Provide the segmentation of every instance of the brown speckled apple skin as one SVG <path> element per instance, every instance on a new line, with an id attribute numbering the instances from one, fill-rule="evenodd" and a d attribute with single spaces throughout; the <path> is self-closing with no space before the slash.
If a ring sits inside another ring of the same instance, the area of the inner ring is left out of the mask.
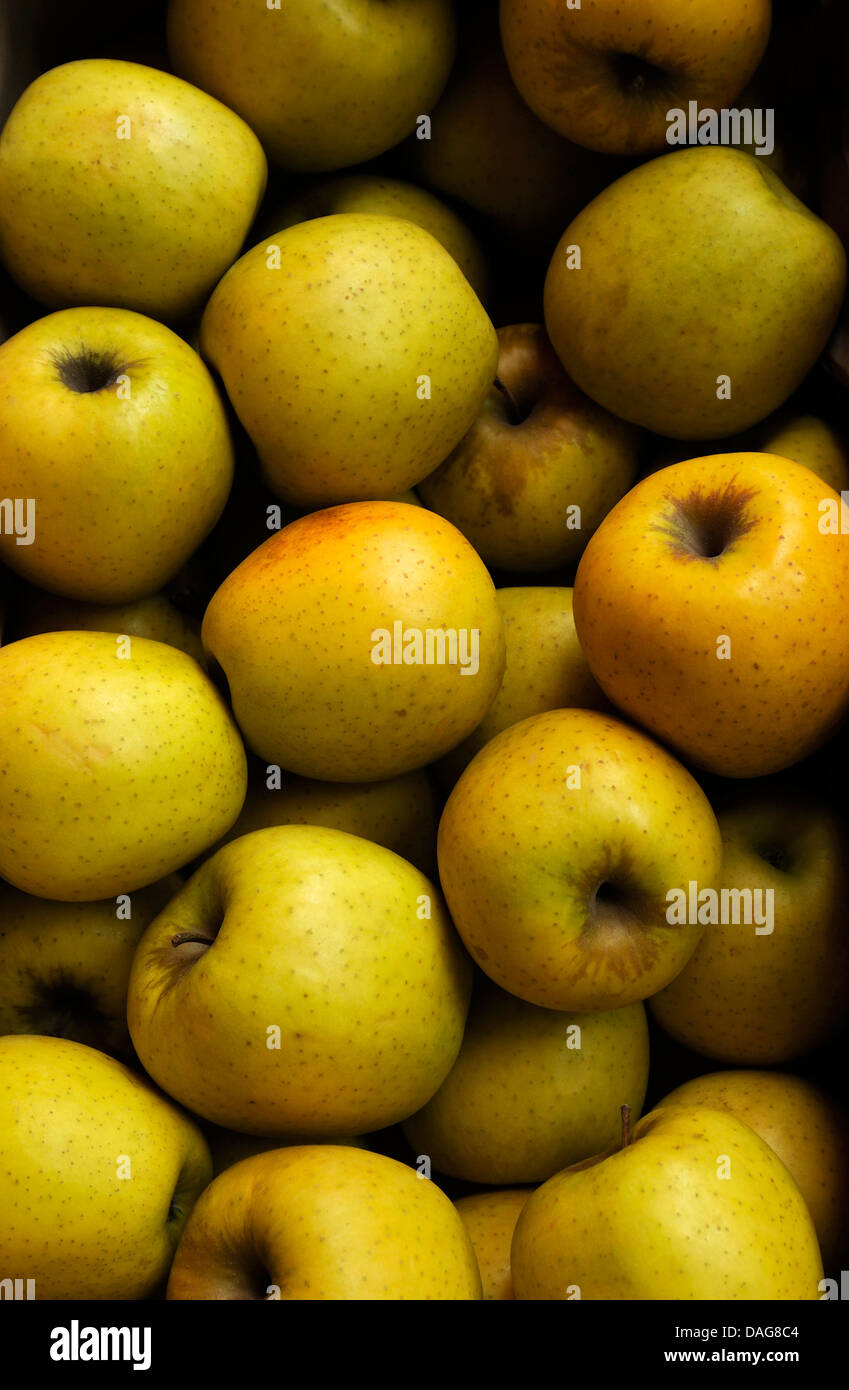
<path id="1" fill-rule="evenodd" d="M 512 1300 L 514 1296 L 510 1268 L 510 1248 L 517 1220 L 531 1192 L 530 1187 L 478 1193 L 457 1200 L 455 1204 L 472 1241 L 481 1275 L 484 1300 Z"/>

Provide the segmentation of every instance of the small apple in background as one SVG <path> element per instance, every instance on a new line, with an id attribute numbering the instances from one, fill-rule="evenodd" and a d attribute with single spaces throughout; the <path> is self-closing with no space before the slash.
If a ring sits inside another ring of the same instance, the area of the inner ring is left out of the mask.
<path id="1" fill-rule="evenodd" d="M 214 1177 L 246 1158 L 280 1148 L 300 1146 L 306 1143 L 316 1143 L 307 1136 L 288 1136 L 282 1139 L 248 1135 L 205 1123 L 202 1127 L 211 1153 Z M 342 1144 L 349 1147 L 367 1147 L 365 1142 L 352 1137 L 335 1138 L 329 1137 L 320 1142 Z"/>
<path id="2" fill-rule="evenodd" d="M 315 512 L 287 526 L 260 546 L 226 579 L 210 601 L 201 629 L 205 649 L 223 670 L 229 684 L 235 716 L 251 750 L 266 761 L 310 778 L 355 782 L 386 779 L 419 768 L 443 755 L 476 727 L 495 698 L 504 668 L 504 640 L 494 586 L 479 556 L 455 528 L 427 509 L 388 502 L 365 502 Z M 454 632 L 455 649 L 432 638 L 432 664 L 427 664 L 426 632 Z"/>
<path id="3" fill-rule="evenodd" d="M 608 1151 L 559 1173 L 530 1196 L 519 1217 L 510 1252 L 516 1299 L 649 1300 L 818 1300 L 823 1270 L 813 1222 L 796 1183 L 772 1149 L 741 1120 L 701 1105 L 660 1107 L 644 1117 L 618 1150 Z"/>
<path id="4" fill-rule="evenodd" d="M 415 484 L 435 469 L 471 426 L 496 374 L 497 338 L 486 312 L 455 260 L 431 234 L 408 220 L 379 214 L 341 213 L 290 226 L 254 247 L 232 266 L 211 295 L 201 325 L 201 350 L 222 377 L 229 398 L 259 454 L 266 482 L 287 503 L 313 507 L 395 494 Z"/>
<path id="5" fill-rule="evenodd" d="M 233 477 L 233 452 L 225 409 L 205 364 L 181 338 L 154 320 L 122 309 L 71 309 L 41 318 L 0 347 L 0 496 L 34 500 L 31 534 L 23 544 L 19 534 L 0 532 L 0 551 L 9 567 L 41 587 L 69 597 L 103 604 L 128 602 L 150 595 L 170 581 L 215 525 L 225 505 Z"/>
<path id="6" fill-rule="evenodd" d="M 264 193 L 266 161 L 254 132 L 231 110 L 175 76 L 150 67 L 106 58 L 64 64 L 39 76 L 19 99 L 0 136 L 0 257 L 18 283 L 38 301 L 54 309 L 74 305 L 115 305 L 173 322 L 199 309 L 215 284 L 238 255 Z"/>
<path id="7" fill-rule="evenodd" d="M 609 704 L 590 672 L 577 639 L 572 612 L 572 589 L 568 587 L 530 586 L 496 589 L 496 602 L 502 616 L 506 651 L 506 665 L 499 692 L 477 729 L 437 764 L 438 776 L 450 789 L 474 755 L 497 734 L 530 716 L 550 710 L 576 707 L 609 710 Z"/>
<path id="8" fill-rule="evenodd" d="M 436 889 L 424 875 L 392 852 L 355 836 L 322 827 L 284 826 L 257 831 L 223 847 L 199 870 L 146 931 L 135 955 L 129 988 L 128 1023 L 141 1064 L 166 1091 L 197 1114 L 221 1126 L 262 1136 L 359 1134 L 391 1125 L 418 1110 L 439 1087 L 459 1052 L 471 989 L 471 969 Z"/>
<path id="9" fill-rule="evenodd" d="M 666 892 L 693 879 L 709 888 L 720 878 L 721 840 L 716 818 L 698 783 L 667 751 L 637 730 L 596 711 L 569 709 L 543 713 L 510 727 L 487 744 L 467 767 L 447 801 L 439 827 L 438 856 L 441 882 L 453 920 L 476 964 L 501 988 L 542 1008 L 584 1011 L 617 1009 L 653 994 L 682 970 L 705 928 L 694 924 L 670 925 Z"/>
<path id="10" fill-rule="evenodd" d="M 636 1119 L 645 1096 L 649 1067 L 649 1038 L 644 1006 L 640 1002 L 606 1012 L 572 1013 L 539 1008 L 507 994 L 484 980 L 475 989 L 459 1056 L 437 1092 L 420 1111 L 405 1122 L 403 1130 L 414 1153 L 428 1155 L 437 1171 L 458 1179 L 498 1186 L 545 1181 L 563 1168 L 614 1143 L 620 1131 L 620 1106 L 627 1104 Z"/>
<path id="11" fill-rule="evenodd" d="M 446 517 L 469 539 L 486 563 L 495 568 L 541 573 L 576 562 L 596 526 L 633 483 L 637 470 L 636 430 L 607 414 L 575 388 L 562 369 L 542 325 L 522 324 L 498 329 L 499 350 L 496 384 L 491 388 L 472 427 L 436 471 L 420 482 L 417 489 L 426 506 Z"/>
<path id="12" fill-rule="evenodd" d="M 64 1037 L 121 1057 L 131 1057 L 132 1049 L 126 1022 L 127 987 L 134 951 L 144 930 L 182 885 L 178 875 L 173 875 L 122 899 L 83 903 L 66 903 L 34 898 L 6 884 L 0 884 L 0 1034 L 39 1034 Z"/>
<path id="13" fill-rule="evenodd" d="M 263 225 L 271 234 L 310 219 L 341 213 L 360 213 L 399 216 L 411 221 L 433 235 L 457 263 L 481 300 L 486 301 L 489 276 L 485 255 L 480 244 L 459 216 L 446 204 L 426 190 L 412 183 L 370 174 L 350 174 L 327 179 L 290 198 L 276 211 L 263 218 Z"/>
<path id="14" fill-rule="evenodd" d="M 344 831 L 381 845 L 406 859 L 430 878 L 436 879 L 436 836 L 441 806 L 428 770 L 421 769 L 387 780 L 362 783 L 323 782 L 283 772 L 276 790 L 277 776 L 254 763 L 249 770 L 248 793 L 241 813 L 221 843 L 227 843 L 253 831 L 277 825 L 297 824 L 319 826 Z"/>
<path id="15" fill-rule="evenodd" d="M 272 163 L 300 172 L 335 170 L 371 159 L 394 146 L 414 129 L 420 116 L 429 112 L 443 89 L 453 62 L 456 40 L 453 7 L 449 0 L 396 0 L 389 6 L 379 0 L 334 0 L 333 6 L 282 6 L 274 11 L 251 0 L 229 0 L 223 5 L 209 5 L 208 0 L 171 0 L 168 12 L 168 44 L 174 70 L 239 113 L 260 138 Z"/>
<path id="16" fill-rule="evenodd" d="M 189 1210 L 212 1176 L 208 1148 L 197 1126 L 135 1072 L 94 1049 L 66 1039 L 30 1036 L 0 1036 L 0 1206 L 6 1215 L 0 1233 L 0 1266 L 14 1276 L 34 1278 L 37 1300 L 135 1300 L 151 1297 L 167 1273 Z"/>
<path id="17" fill-rule="evenodd" d="M 760 451 L 791 459 L 812 471 L 838 493 L 849 489 L 849 453 L 843 437 L 830 423 L 818 417 L 807 415 L 795 415 L 773 422 L 772 427 L 763 431 L 759 445 Z"/>
<path id="18" fill-rule="evenodd" d="M 837 818 L 823 807 L 802 802 L 796 795 L 773 793 L 773 799 L 761 801 L 756 794 L 718 817 L 723 840 L 723 864 L 717 887 L 751 892 L 751 921 L 744 921 L 745 901 L 735 912 L 730 904 L 725 916 L 739 920 L 709 925 L 689 962 L 678 977 L 650 1000 L 652 1015 L 673 1038 L 705 1056 L 742 1066 L 779 1065 L 814 1048 L 832 1035 L 849 1014 L 849 936 L 846 929 L 846 907 L 849 896 L 849 841 Z"/>
<path id="19" fill-rule="evenodd" d="M 469 1234 L 475 1252 L 482 1281 L 484 1300 L 514 1300 L 510 1263 L 511 1244 L 516 1223 L 532 1189 L 520 1188 L 478 1193 L 456 1200 L 455 1205 Z"/>
<path id="20" fill-rule="evenodd" d="M 730 107 L 759 65 L 770 34 L 771 0 L 734 0 L 719 9 L 712 0 L 690 0 L 684 13 L 666 0 L 645 0 L 624 5 L 617 0 L 598 0 L 571 7 L 558 0 L 501 0 L 500 18 L 503 46 L 517 88 L 537 116 L 561 135 L 592 150 L 618 154 L 646 154 L 664 148 L 668 129 L 667 112 L 695 100 L 700 108 Z"/>
<path id="21" fill-rule="evenodd" d="M 326 1145 L 282 1149 L 249 1158 L 220 1174 L 206 1189 L 182 1238 L 169 1275 L 168 1300 L 248 1300 L 267 1299 L 323 1301 L 480 1300 L 481 1282 L 471 1242 L 457 1209 L 432 1181 L 421 1179 L 416 1170 L 387 1157 L 356 1148 Z"/>
<path id="22" fill-rule="evenodd" d="M 770 454 L 742 453 L 708 456 L 677 464 L 643 480 L 613 509 L 590 540 L 579 565 L 574 585 L 574 615 L 578 638 L 595 679 L 613 703 L 693 763 L 729 778 L 752 778 L 781 770 L 800 760 L 825 741 L 849 706 L 849 626 L 843 620 L 843 596 L 849 587 L 849 536 L 820 530 L 827 498 L 840 527 L 840 498 L 806 467 Z"/>
<path id="23" fill-rule="evenodd" d="M 582 391 L 611 413 L 663 435 L 687 439 L 724 437 L 761 420 L 784 403 L 817 361 L 834 326 L 846 286 L 846 257 L 837 235 L 797 199 L 759 159 L 728 147 L 685 149 L 645 163 L 608 186 L 570 223 L 553 255 L 545 283 L 545 320 L 548 334 L 567 374 Z"/>
<path id="24" fill-rule="evenodd" d="M 235 725 L 215 687 L 188 655 L 162 643 L 104 633 L 58 632 L 30 637 L 0 648 L 0 874 L 13 885 L 36 896 L 81 903 L 129 893 L 171 873 L 216 841 L 234 821 L 244 800 L 247 777 L 245 752 Z"/>
<path id="25" fill-rule="evenodd" d="M 681 1105 L 705 1105 L 733 1114 L 753 1129 L 781 1159 L 798 1185 L 813 1220 L 823 1256 L 826 1273 L 837 1271 L 849 1236 L 849 1120 L 845 1111 L 812 1082 L 793 1075 L 764 1071 L 740 1070 L 714 1073 L 697 1078 L 677 1088 L 658 1104 L 662 1106 Z"/>
<path id="26" fill-rule="evenodd" d="M 199 621 L 178 609 L 163 592 L 127 603 L 115 605 L 87 603 L 81 600 L 64 599 L 25 584 L 17 584 L 11 606 L 10 639 L 15 640 L 43 633 L 59 631 L 97 631 L 143 637 L 170 645 L 184 652 L 204 667 L 206 660 L 201 641 Z"/>

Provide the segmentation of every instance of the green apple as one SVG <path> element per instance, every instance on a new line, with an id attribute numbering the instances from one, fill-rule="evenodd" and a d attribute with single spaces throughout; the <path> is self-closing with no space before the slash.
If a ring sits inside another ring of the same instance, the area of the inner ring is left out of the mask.
<path id="1" fill-rule="evenodd" d="M 167 1092 L 202 1117 L 224 1127 L 262 1136 L 358 1134 L 390 1125 L 417 1111 L 440 1085 L 460 1050 L 472 974 L 437 890 L 424 875 L 390 851 L 347 833 L 322 827 L 284 826 L 257 831 L 223 847 L 205 863 L 147 930 L 138 947 L 130 979 L 127 1015 L 132 1039 L 144 1067 Z"/>
<path id="2" fill-rule="evenodd" d="M 569 709 L 539 714 L 512 726 L 491 740 L 469 764 L 447 801 L 438 832 L 438 857 L 441 882 L 453 920 L 474 960 L 496 984 L 519 998 L 548 1009 L 588 1011 L 617 1009 L 655 993 L 683 970 L 705 928 L 695 923 L 673 924 L 668 917 L 667 891 L 694 880 L 709 888 L 720 877 L 721 839 L 715 816 L 700 786 L 671 755 L 641 732 L 596 711 Z"/>
<path id="3" fill-rule="evenodd" d="M 788 458 L 808 468 L 837 492 L 849 491 L 849 454 L 845 440 L 834 426 L 816 416 L 792 414 L 782 419 L 766 422 L 759 446 L 762 451 Z"/>
<path id="4" fill-rule="evenodd" d="M 607 709 L 609 704 L 591 674 L 577 639 L 572 612 L 572 588 L 529 585 L 496 590 L 496 602 L 503 620 L 506 655 L 505 671 L 497 696 L 479 725 L 467 738 L 441 760 L 437 768 L 441 779 L 451 787 L 476 753 L 501 731 L 524 719 L 549 710 L 573 707 Z"/>
<path id="5" fill-rule="evenodd" d="M 0 1264 L 6 1277 L 34 1278 L 37 1300 L 133 1300 L 151 1297 L 167 1273 L 189 1210 L 212 1176 L 209 1150 L 197 1126 L 135 1072 L 94 1049 L 63 1038 L 32 1036 L 0 1036 L 0 1206 L 5 1214 L 0 1235 Z"/>
<path id="6" fill-rule="evenodd" d="M 133 63 L 92 58 L 55 67 L 37 78 L 21 96 L 0 135 L 0 257 L 20 285 L 40 303 L 57 308 L 75 305 L 115 305 L 171 321 L 197 310 L 240 250 L 264 192 L 267 168 L 260 142 L 235 112 L 170 73 Z"/>
<path id="7" fill-rule="evenodd" d="M 438 99 L 450 71 L 455 49 L 454 6 L 447 0 L 333 0 L 332 5 L 267 5 L 248 0 L 169 0 L 168 43 L 174 70 L 239 113 L 259 136 L 273 162 L 296 172 L 337 170 L 372 158 L 401 141 Z"/>
<path id="8" fill-rule="evenodd" d="M 849 943 L 846 932 L 846 905 L 849 898 L 849 842 L 838 819 L 823 807 L 801 801 L 795 793 L 775 790 L 768 800 L 753 795 L 718 818 L 723 840 L 723 864 L 718 888 L 730 891 L 724 910 L 720 907 L 683 972 L 650 1001 L 654 1017 L 673 1038 L 705 1056 L 742 1066 L 777 1065 L 811 1050 L 832 1035 L 849 1015 Z"/>
<path id="9" fill-rule="evenodd" d="M 530 108 L 548 125 L 577 144 L 609 154 L 646 154 L 663 148 L 667 138 L 669 108 L 686 108 L 692 99 L 699 108 L 730 108 L 758 66 L 767 44 L 771 21 L 771 0 L 734 0 L 733 4 L 717 7 L 715 0 L 688 0 L 685 13 L 667 0 L 643 0 L 625 5 L 618 0 L 596 0 L 567 4 L 560 0 L 500 0 L 501 36 L 514 81 Z"/>
<path id="10" fill-rule="evenodd" d="M 357 783 L 322 782 L 287 772 L 278 775 L 276 767 L 269 771 L 255 767 L 250 769 L 248 791 L 242 812 L 221 843 L 227 843 L 251 832 L 277 825 L 296 824 L 320 826 L 341 830 L 379 844 L 405 858 L 430 877 L 436 878 L 436 838 L 440 808 L 436 790 L 427 771 L 422 769 L 381 781 Z"/>
<path id="11" fill-rule="evenodd" d="M 704 1105 L 731 1113 L 755 1131 L 780 1158 L 797 1183 L 813 1219 L 827 1272 L 838 1271 L 849 1233 L 849 1120 L 845 1111 L 812 1082 L 792 1075 L 768 1071 L 736 1070 L 700 1076 L 679 1087 L 662 1100 L 659 1105 Z"/>
<path id="12" fill-rule="evenodd" d="M 818 1300 L 823 1270 L 813 1223 L 798 1187 L 776 1154 L 742 1120 L 703 1106 L 681 1105 L 653 1110 L 634 1128 L 632 1142 L 562 1171 L 532 1194 L 519 1217 L 510 1252 L 516 1299 L 602 1300 L 607 1301 Z"/>
<path id="13" fill-rule="evenodd" d="M 83 903 L 66 903 L 36 898 L 0 883 L 0 1035 L 26 1033 L 64 1037 L 119 1056 L 130 1056 L 132 1051 L 126 1021 L 127 986 L 134 952 L 144 930 L 180 887 L 181 880 L 175 875 L 116 900 Z"/>
<path id="14" fill-rule="evenodd" d="M 510 1264 L 511 1243 L 517 1220 L 530 1194 L 530 1188 L 520 1188 L 478 1193 L 456 1200 L 455 1204 L 471 1239 L 481 1276 L 484 1300 L 514 1300 Z"/>
<path id="15" fill-rule="evenodd" d="M 201 641 L 199 621 L 177 608 L 165 593 L 157 593 L 145 598 L 117 605 L 87 603 L 81 600 L 63 599 L 29 586 L 21 585 L 15 593 L 12 625 L 15 639 L 56 631 L 98 631 L 142 637 L 171 645 L 183 651 L 203 666 L 206 660 Z"/>
<path id="16" fill-rule="evenodd" d="M 79 903 L 126 893 L 154 882 L 189 861 L 221 836 L 238 815 L 246 793 L 246 758 L 238 732 L 217 690 L 191 658 L 166 644 L 104 633 L 60 632 L 29 637 L 0 649 L 0 874 L 15 886 L 34 895 Z"/>
<path id="17" fill-rule="evenodd" d="M 474 550 L 451 524 L 424 508 L 389 502 L 363 502 L 315 512 L 287 526 L 266 541 L 229 575 L 210 601 L 202 626 L 203 644 L 228 680 L 235 715 L 250 748 L 265 761 L 314 779 L 353 782 L 384 780 L 421 767 L 441 756 L 475 729 L 495 697 L 505 667 L 502 625 L 491 578 Z"/>
<path id="18" fill-rule="evenodd" d="M 458 1058 L 437 1092 L 418 1113 L 405 1122 L 404 1131 L 416 1154 L 427 1154 L 438 1171 L 466 1181 L 497 1185 L 542 1182 L 572 1163 L 596 1153 L 617 1140 L 621 1105 L 627 1104 L 636 1118 L 645 1097 L 649 1066 L 649 1043 L 645 1009 L 640 1002 L 606 1012 L 570 1013 L 538 1007 L 507 994 L 485 981 L 475 992 Z"/>
<path id="19" fill-rule="evenodd" d="M 258 451 L 267 484 L 285 501 L 311 507 L 394 494 L 418 483 L 441 462 L 471 426 L 492 383 L 497 363 L 497 338 L 489 318 L 456 261 L 429 232 L 404 219 L 378 214 L 340 213 L 291 226 L 249 251 L 225 274 L 206 307 L 201 328 L 201 349 L 221 376 L 233 406 Z"/>
<path id="20" fill-rule="evenodd" d="M 195 1208 L 174 1260 L 166 1293 L 169 1300 L 401 1301 L 464 1300 L 481 1299 L 481 1282 L 471 1242 L 457 1210 L 437 1186 L 407 1166 L 385 1156 L 346 1146 L 306 1146 L 278 1150 L 248 1158 L 216 1177 Z"/>
<path id="21" fill-rule="evenodd" d="M 33 500 L 32 536 L 0 532 L 0 553 L 10 567 L 33 583 L 64 596 L 102 604 L 129 602 L 151 594 L 172 579 L 220 518 L 233 478 L 233 451 L 224 407 L 205 364 L 181 338 L 154 320 L 122 309 L 78 308 L 42 317 L 0 347 L 0 496 Z"/>
<path id="22" fill-rule="evenodd" d="M 270 214 L 264 221 L 271 233 L 305 221 L 338 213 L 362 213 L 404 217 L 429 232 L 455 260 L 480 298 L 485 301 L 489 276 L 485 256 L 480 244 L 457 214 L 437 197 L 412 183 L 370 174 L 349 174 L 324 180 L 287 200 L 276 214 Z"/>
<path id="23" fill-rule="evenodd" d="M 543 572 L 576 563 L 595 527 L 632 484 L 637 472 L 637 432 L 598 407 L 574 387 L 562 369 L 541 324 L 520 324 L 499 329 L 498 376 L 470 430 L 436 471 L 417 485 L 425 505 L 449 519 L 469 539 L 488 566 L 507 570 Z"/>
<path id="24" fill-rule="evenodd" d="M 803 205 L 759 159 L 730 148 L 692 148 L 651 160 L 614 182 L 581 211 L 565 231 L 551 261 L 545 284 L 545 321 L 551 341 L 567 373 L 585 393 L 613 414 L 667 436 L 692 439 L 723 437 L 758 422 L 786 400 L 816 362 L 836 321 L 845 288 L 846 258 L 837 234 Z"/>

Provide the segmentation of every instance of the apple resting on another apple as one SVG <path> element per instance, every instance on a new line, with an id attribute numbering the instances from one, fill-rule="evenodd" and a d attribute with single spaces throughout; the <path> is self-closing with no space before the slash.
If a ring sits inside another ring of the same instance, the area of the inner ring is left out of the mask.
<path id="1" fill-rule="evenodd" d="M 485 1300 L 514 1300 L 510 1263 L 511 1243 L 517 1220 L 531 1192 L 529 1188 L 503 1189 L 475 1194 L 457 1200 L 455 1204 L 472 1241 L 482 1280 L 483 1296 Z"/>

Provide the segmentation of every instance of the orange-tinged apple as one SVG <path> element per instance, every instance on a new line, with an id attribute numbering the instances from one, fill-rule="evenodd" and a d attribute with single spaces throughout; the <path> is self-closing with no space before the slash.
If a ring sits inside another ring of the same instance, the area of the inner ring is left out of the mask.
<path id="1" fill-rule="evenodd" d="M 500 15 L 502 39 L 515 84 L 534 113 L 561 135 L 585 147 L 606 153 L 643 154 L 663 148 L 667 133 L 667 112 L 695 100 L 700 108 L 729 107 L 755 71 L 766 46 L 771 24 L 771 0 L 734 0 L 719 6 L 712 0 L 643 0 L 621 4 L 620 0 L 588 0 L 572 5 L 560 0 L 501 0 Z"/>
<path id="2" fill-rule="evenodd" d="M 518 1188 L 479 1193 L 458 1199 L 455 1204 L 472 1241 L 480 1272 L 485 1300 L 514 1300 L 510 1264 L 510 1249 L 516 1223 L 532 1189 Z"/>
<path id="3" fill-rule="evenodd" d="M 544 572 L 575 563 L 596 526 L 632 484 L 637 472 L 636 431 L 586 398 L 566 376 L 541 324 L 518 324 L 499 329 L 497 384 L 492 387 L 472 427 L 437 470 L 417 485 L 424 504 L 449 519 L 471 542 L 488 565 L 505 570 Z"/>
<path id="4" fill-rule="evenodd" d="M 687 460 L 644 479 L 614 508 L 591 539 L 579 565 L 573 592 L 576 630 L 593 675 L 614 704 L 696 764 L 728 777 L 751 778 L 780 770 L 803 758 L 825 740 L 849 705 L 849 628 L 843 619 L 843 595 L 849 587 L 849 534 L 841 534 L 840 499 L 827 484 L 803 466 L 771 454 L 739 453 Z"/>
<path id="5" fill-rule="evenodd" d="M 694 880 L 713 887 L 720 870 L 721 842 L 718 824 L 704 793 L 687 771 L 665 750 L 644 734 L 599 712 L 573 709 L 542 713 L 507 729 L 485 746 L 463 773 L 447 802 L 439 827 L 438 854 L 441 881 L 455 925 L 480 968 L 505 990 L 541 1007 L 578 1011 L 615 1009 L 653 994 L 681 971 L 695 948 L 703 926 L 669 923 L 667 893 Z"/>
<path id="6" fill-rule="evenodd" d="M 481 1299 L 481 1282 L 471 1241 L 457 1209 L 435 1184 L 396 1160 L 349 1146 L 315 1145 L 280 1149 L 245 1159 L 216 1177 L 196 1207 L 174 1259 L 167 1290 L 168 1300 L 237 1300 L 336 1301 L 462 1300 Z"/>
<path id="7" fill-rule="evenodd" d="M 448 751 L 475 728 L 495 698 L 504 668 L 504 636 L 493 583 L 477 553 L 451 524 L 424 508 L 389 502 L 362 502 L 312 513 L 284 528 L 252 553 L 225 581 L 210 601 L 202 627 L 202 641 L 229 681 L 235 716 L 251 749 L 265 760 L 310 778 L 350 782 L 384 779 L 421 767 Z"/>

